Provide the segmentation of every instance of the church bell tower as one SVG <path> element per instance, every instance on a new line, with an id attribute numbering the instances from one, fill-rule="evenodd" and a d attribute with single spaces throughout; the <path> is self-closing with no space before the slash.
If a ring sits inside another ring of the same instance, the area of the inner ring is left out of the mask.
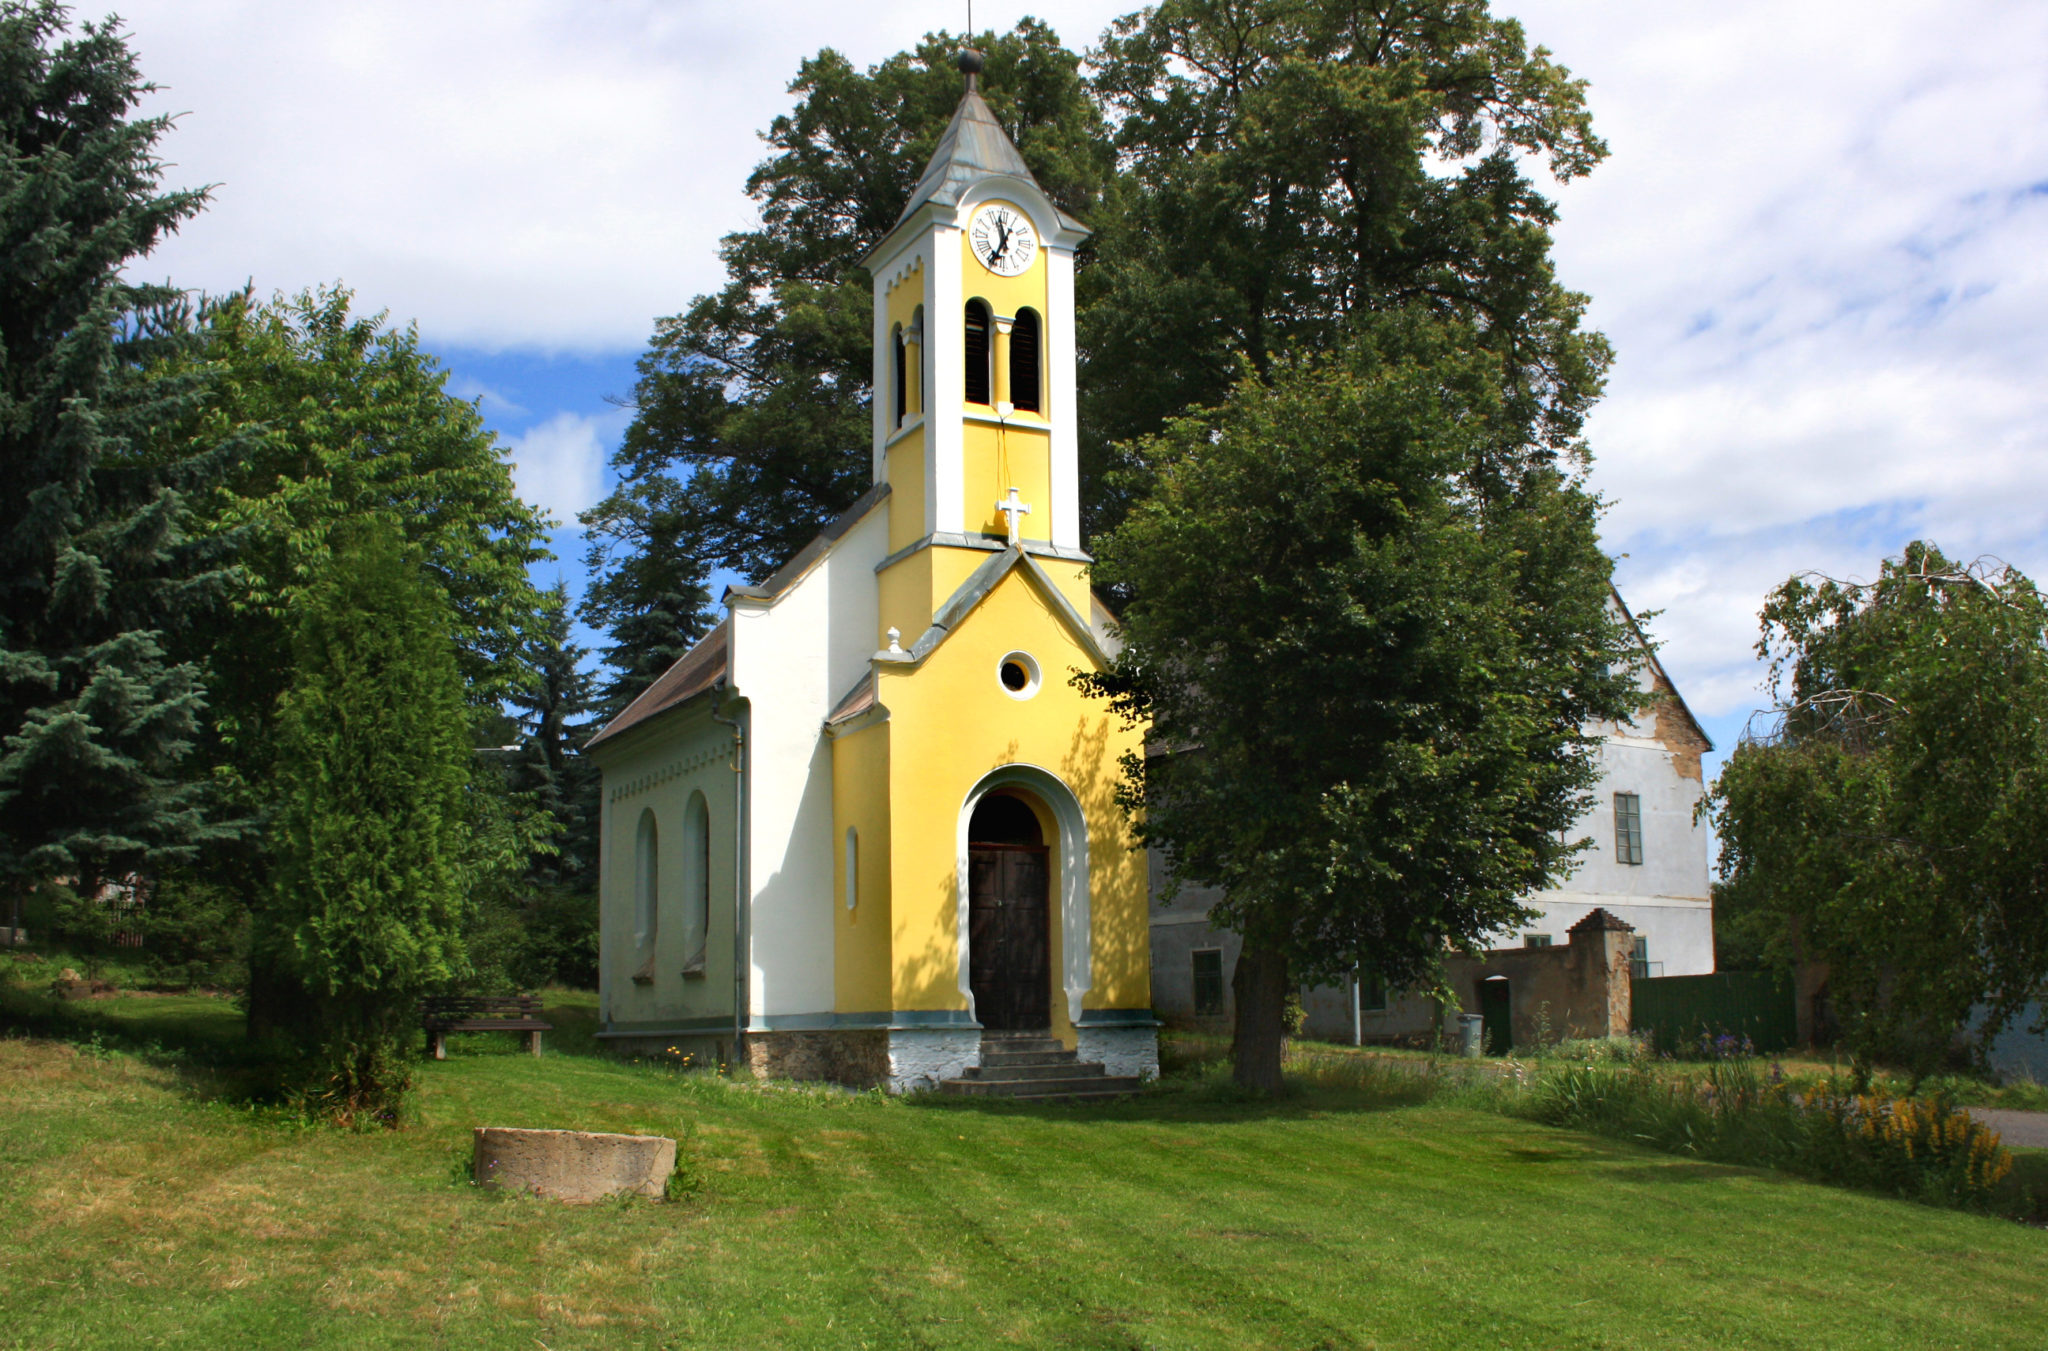
<path id="1" fill-rule="evenodd" d="M 1080 545 L 1074 350 L 1073 253 L 1089 232 L 1048 198 L 977 90 L 982 55 L 968 49 L 957 58 L 967 84 L 961 101 L 898 223 L 864 260 L 873 278 L 874 383 L 873 474 L 890 488 L 889 555 L 880 569 L 882 624 L 903 634 L 923 633 L 939 605 L 991 552 L 1016 544 L 1086 596 Z"/>

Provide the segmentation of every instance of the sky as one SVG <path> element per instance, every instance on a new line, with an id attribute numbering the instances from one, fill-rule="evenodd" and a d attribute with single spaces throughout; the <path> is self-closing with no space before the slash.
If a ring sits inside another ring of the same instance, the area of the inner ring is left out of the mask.
<path id="1" fill-rule="evenodd" d="M 1916 537 L 1967 559 L 1992 554 L 2039 578 L 2048 571 L 2048 6 L 2036 0 L 1495 0 L 1589 86 L 1595 125 L 1614 153 L 1592 176 L 1557 190 L 1556 265 L 1619 356 L 1588 433 L 1622 594 L 1651 620 L 1663 663 L 1724 754 L 1764 699 L 1755 616 L 1766 591 L 1802 570 L 1863 578 Z M 412 323 L 505 442 L 521 492 L 563 523 L 542 579 L 583 580 L 575 513 L 598 499 L 628 414 L 619 406 L 654 323 L 720 283 L 717 239 L 756 220 L 742 185 L 802 58 L 833 45 L 864 67 L 964 19 L 963 4 L 667 0 L 333 0 L 315 7 L 267 0 L 131 0 L 119 6 L 145 74 L 163 87 L 147 108 L 183 114 L 162 146 L 171 185 L 215 184 L 212 207 L 133 271 L 190 287 L 287 291 L 342 281 L 360 307 Z M 1131 5 L 1074 0 L 1009 8 L 984 0 L 975 18 L 986 28 L 1034 13 L 1082 50 Z"/>

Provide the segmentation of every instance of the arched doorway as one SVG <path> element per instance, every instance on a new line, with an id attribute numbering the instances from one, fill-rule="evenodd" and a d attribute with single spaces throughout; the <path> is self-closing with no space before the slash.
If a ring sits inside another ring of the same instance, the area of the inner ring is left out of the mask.
<path id="1" fill-rule="evenodd" d="M 986 1029 L 1042 1031 L 1050 1027 L 1051 967 L 1048 851 L 1037 813 L 1025 799 L 1014 791 L 1001 790 L 984 795 L 973 809 L 968 826 L 968 897 L 969 977 L 977 1018 Z"/>

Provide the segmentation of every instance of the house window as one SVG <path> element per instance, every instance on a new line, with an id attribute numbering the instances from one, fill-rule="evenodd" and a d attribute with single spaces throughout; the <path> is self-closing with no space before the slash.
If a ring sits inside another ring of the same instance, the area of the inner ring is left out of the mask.
<path id="1" fill-rule="evenodd" d="M 643 809 L 637 825 L 635 852 L 635 945 L 644 948 L 652 945 L 657 937 L 659 884 L 658 879 L 658 833 L 655 817 L 651 809 Z"/>
<path id="2" fill-rule="evenodd" d="M 1385 1012 L 1388 1005 L 1388 992 L 1383 978 L 1376 973 L 1364 973 L 1359 978 L 1359 1008 L 1361 1012 Z"/>
<path id="3" fill-rule="evenodd" d="M 703 793 L 692 793 L 685 810 L 684 867 L 685 894 L 684 915 L 685 933 L 683 974 L 703 974 L 706 958 L 710 880 L 710 840 L 708 806 Z"/>
<path id="4" fill-rule="evenodd" d="M 1040 370 L 1041 326 L 1038 314 L 1032 308 L 1019 309 L 1012 326 L 1009 349 L 1010 399 L 1015 409 L 1036 412 L 1042 411 Z"/>
<path id="5" fill-rule="evenodd" d="M 1617 861 L 1627 865 L 1640 865 L 1644 862 L 1639 794 L 1633 793 L 1615 793 L 1614 798 L 1615 832 Z"/>
<path id="6" fill-rule="evenodd" d="M 1548 948 L 1553 946 L 1553 936 L 1548 934 L 1528 933 L 1524 935 L 1524 947 L 1529 948 Z"/>
<path id="7" fill-rule="evenodd" d="M 1661 977 L 1663 963 L 1649 961 L 1647 937 L 1638 937 L 1634 939 L 1631 958 L 1632 979 L 1648 979 Z"/>
<path id="8" fill-rule="evenodd" d="M 1224 1012 L 1224 987 L 1221 949 L 1195 950 L 1192 954 L 1194 1009 L 1197 1016 L 1213 1016 Z"/>
<path id="9" fill-rule="evenodd" d="M 964 398 L 967 403 L 985 405 L 991 404 L 991 336 L 992 328 L 990 311 L 982 301 L 974 300 L 967 303 L 965 313 L 965 363 Z"/>

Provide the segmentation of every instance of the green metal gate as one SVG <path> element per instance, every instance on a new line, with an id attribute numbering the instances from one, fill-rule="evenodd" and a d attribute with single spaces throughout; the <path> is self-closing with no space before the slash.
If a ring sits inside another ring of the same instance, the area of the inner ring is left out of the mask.
<path id="1" fill-rule="evenodd" d="M 1776 973 L 1728 972 L 1711 975 L 1661 977 L 1635 980 L 1632 984 L 1632 1028 L 1637 1034 L 1650 1038 L 1660 1053 L 1674 1053 L 1698 1047 L 1703 1037 L 1747 1037 L 1756 1053 L 1765 1054 L 1786 1050 L 1797 1043 L 1796 1007 L 1791 978 Z"/>

